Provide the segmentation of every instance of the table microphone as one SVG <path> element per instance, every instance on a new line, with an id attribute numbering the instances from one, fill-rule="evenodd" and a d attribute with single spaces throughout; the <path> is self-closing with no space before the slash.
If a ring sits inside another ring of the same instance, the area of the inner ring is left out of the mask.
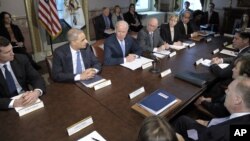
<path id="1" fill-rule="evenodd" d="M 150 72 L 155 73 L 159 73 L 160 71 L 157 67 L 158 58 L 152 53 L 154 52 L 150 53 L 150 58 L 154 60 L 152 63 L 153 66 L 150 70 Z"/>

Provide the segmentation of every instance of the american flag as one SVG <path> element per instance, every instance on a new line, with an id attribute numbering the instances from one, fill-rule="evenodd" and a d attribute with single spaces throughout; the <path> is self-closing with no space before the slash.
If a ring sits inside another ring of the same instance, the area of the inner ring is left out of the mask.
<path id="1" fill-rule="evenodd" d="M 57 10 L 55 0 L 39 0 L 38 13 L 39 20 L 42 25 L 50 35 L 53 39 L 57 37 L 62 31 L 62 29 L 57 12 Z"/>

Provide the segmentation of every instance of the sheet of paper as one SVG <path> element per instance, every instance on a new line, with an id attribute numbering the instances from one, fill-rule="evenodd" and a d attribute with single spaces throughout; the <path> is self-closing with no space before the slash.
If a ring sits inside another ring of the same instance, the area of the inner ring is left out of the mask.
<path id="1" fill-rule="evenodd" d="M 219 52 L 222 54 L 223 54 L 235 57 L 236 56 L 237 56 L 235 52 L 233 51 L 228 50 L 224 49 Z"/>
<path id="2" fill-rule="evenodd" d="M 108 29 L 110 30 L 106 30 L 103 32 L 107 34 L 111 34 L 115 33 L 115 30 L 114 30 Z"/>
<path id="3" fill-rule="evenodd" d="M 131 62 L 127 62 L 120 65 L 127 68 L 128 68 L 132 70 L 135 70 L 139 68 L 144 64 L 151 62 L 153 62 L 153 60 L 151 59 L 146 58 L 141 56 L 141 57 L 138 58 Z"/>
<path id="4" fill-rule="evenodd" d="M 152 54 L 158 58 L 164 58 L 166 55 L 161 54 L 157 53 L 154 53 Z"/>
<path id="5" fill-rule="evenodd" d="M 78 140 L 79 141 L 107 141 L 96 131 L 94 131 L 84 137 Z"/>
<path id="6" fill-rule="evenodd" d="M 177 50 L 180 50 L 186 48 L 186 46 L 184 45 L 180 46 L 174 45 L 170 45 L 170 48 Z"/>
<path id="7" fill-rule="evenodd" d="M 23 94 L 19 94 L 19 95 L 13 97 L 10 99 L 17 99 L 21 98 Z M 15 109 L 17 112 L 26 107 L 16 107 Z M 38 98 L 36 102 L 35 103 L 35 104 L 41 102 L 40 98 L 39 100 Z"/>
<path id="8" fill-rule="evenodd" d="M 203 65 L 208 67 L 211 66 L 211 60 L 207 59 L 205 59 L 200 63 Z"/>
<path id="9" fill-rule="evenodd" d="M 154 53 L 165 55 L 169 55 L 170 53 L 171 52 L 167 50 L 164 50 L 160 51 L 155 51 Z"/>

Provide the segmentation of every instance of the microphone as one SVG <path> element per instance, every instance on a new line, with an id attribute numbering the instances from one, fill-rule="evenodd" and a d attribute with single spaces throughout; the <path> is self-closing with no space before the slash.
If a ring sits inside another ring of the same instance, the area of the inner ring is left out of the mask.
<path id="1" fill-rule="evenodd" d="M 150 70 L 150 72 L 155 73 L 159 73 L 160 71 L 157 67 L 158 58 L 153 54 L 153 52 L 150 53 L 150 58 L 154 60 L 152 63 L 153 66 Z"/>

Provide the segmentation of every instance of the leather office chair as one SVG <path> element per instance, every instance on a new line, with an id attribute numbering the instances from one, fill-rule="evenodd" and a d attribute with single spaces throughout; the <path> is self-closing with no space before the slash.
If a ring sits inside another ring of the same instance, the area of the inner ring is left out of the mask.
<path id="1" fill-rule="evenodd" d="M 102 65 L 104 61 L 104 52 L 103 48 L 102 48 L 97 45 L 93 44 L 92 47 L 93 52 L 100 62 Z"/>
<path id="2" fill-rule="evenodd" d="M 49 75 L 50 79 L 53 80 L 52 77 L 52 68 L 53 62 L 52 64 L 53 55 L 49 55 L 51 56 L 47 56 L 46 59 L 46 63 Z"/>

